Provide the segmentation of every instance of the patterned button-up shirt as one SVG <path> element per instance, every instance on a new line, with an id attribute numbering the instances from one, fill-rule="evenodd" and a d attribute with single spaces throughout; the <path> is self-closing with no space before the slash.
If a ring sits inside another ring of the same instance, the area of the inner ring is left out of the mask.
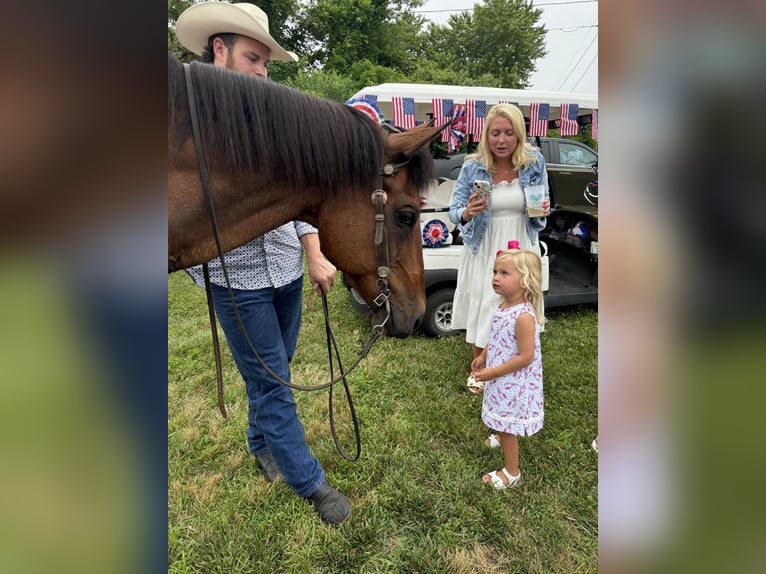
<path id="1" fill-rule="evenodd" d="M 242 290 L 253 290 L 271 287 L 277 288 L 289 284 L 302 276 L 304 270 L 303 251 L 300 237 L 309 233 L 318 233 L 315 227 L 303 222 L 295 221 L 284 225 L 257 238 L 225 254 L 225 260 L 232 288 Z M 219 257 L 208 262 L 211 282 L 225 288 L 226 282 Z M 204 279 L 201 265 L 186 269 L 188 273 L 199 286 L 204 287 Z"/>

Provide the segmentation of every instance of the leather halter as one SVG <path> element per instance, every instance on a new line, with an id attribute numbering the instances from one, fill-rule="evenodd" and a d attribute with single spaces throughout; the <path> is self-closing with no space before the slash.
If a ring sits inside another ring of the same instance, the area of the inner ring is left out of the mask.
<path id="1" fill-rule="evenodd" d="M 388 277 L 390 270 L 388 244 L 385 239 L 386 231 L 384 223 L 387 194 L 382 188 L 383 178 L 392 176 L 408 163 L 409 159 L 399 164 L 386 163 L 378 173 L 380 180 L 378 188 L 372 192 L 371 198 L 375 208 L 375 222 L 374 239 L 376 254 L 377 285 L 379 292 L 370 307 L 374 309 L 385 308 L 385 316 L 381 323 L 373 326 L 372 334 L 349 369 L 344 371 L 341 365 L 334 339 L 329 324 L 329 313 L 325 294 L 323 294 L 323 304 L 330 360 L 331 380 L 324 384 L 313 386 L 298 385 L 284 379 L 272 370 L 262 359 L 255 349 L 248 336 L 235 302 L 222 249 L 213 200 L 200 132 L 198 114 L 191 75 L 191 66 L 184 63 L 190 117 L 201 181 L 223 274 L 225 278 L 230 300 L 244 337 L 251 351 L 264 370 L 278 382 L 293 389 L 310 391 L 321 390 L 329 387 L 331 394 L 333 385 L 342 381 L 346 387 L 347 395 L 357 438 L 357 459 L 360 452 L 360 441 L 357 423 L 346 378 L 368 354 L 373 344 L 384 333 L 384 327 L 390 318 L 390 290 L 388 286 Z M 227 414 L 223 400 L 223 387 L 220 354 L 207 263 L 203 263 L 203 269 L 214 347 L 219 410 L 226 419 Z M 339 376 L 332 378 L 332 356 L 331 345 L 335 346 L 336 354 L 341 372 Z M 334 430 L 332 408 L 330 408 L 330 421 L 337 448 L 344 457 L 352 461 L 341 448 Z"/>
<path id="2" fill-rule="evenodd" d="M 398 164 L 386 163 L 380 171 L 381 184 L 378 189 L 372 192 L 371 198 L 375 208 L 375 217 L 374 241 L 376 257 L 377 286 L 379 293 L 368 307 L 374 311 L 384 307 L 386 311 L 385 317 L 381 323 L 373 326 L 373 334 L 382 335 L 384 327 L 390 318 L 390 290 L 388 286 L 388 278 L 390 271 L 388 241 L 384 241 L 386 230 L 384 225 L 385 213 L 385 205 L 387 201 L 387 194 L 382 188 L 382 179 L 398 173 L 409 161 L 409 159 Z"/>

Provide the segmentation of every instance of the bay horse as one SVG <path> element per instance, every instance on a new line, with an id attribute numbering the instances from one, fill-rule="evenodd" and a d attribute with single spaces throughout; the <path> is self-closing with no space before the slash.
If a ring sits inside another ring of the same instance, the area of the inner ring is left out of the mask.
<path id="1" fill-rule="evenodd" d="M 433 161 L 427 145 L 445 126 L 424 125 L 399 133 L 384 129 L 354 108 L 254 76 L 195 62 L 189 68 L 199 119 L 199 128 L 224 253 L 291 220 L 301 220 L 318 227 L 321 249 L 369 305 L 379 294 L 380 253 L 387 257 L 390 316 L 384 327 L 388 336 L 407 337 L 425 312 L 424 276 L 419 221 L 421 195 L 433 180 Z M 169 273 L 208 261 L 218 255 L 203 192 L 193 136 L 184 67 L 169 51 L 168 58 L 168 262 Z M 383 247 L 374 240 L 376 213 L 372 192 L 379 189 L 377 211 L 382 223 Z M 381 321 L 384 310 L 377 308 L 372 319 Z"/>

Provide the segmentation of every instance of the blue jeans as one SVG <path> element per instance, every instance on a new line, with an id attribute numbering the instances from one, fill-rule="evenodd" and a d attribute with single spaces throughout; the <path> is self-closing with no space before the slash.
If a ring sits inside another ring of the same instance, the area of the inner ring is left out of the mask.
<path id="1" fill-rule="evenodd" d="M 323 483 L 325 476 L 324 470 L 308 448 L 303 427 L 298 417 L 292 390 L 274 379 L 263 369 L 247 343 L 231 304 L 227 288 L 211 284 L 215 310 L 236 364 L 245 381 L 249 405 L 247 438 L 250 450 L 255 454 L 272 453 L 286 482 L 299 496 L 309 496 Z M 254 290 L 233 290 L 235 302 L 250 341 L 266 365 L 283 379 L 290 381 L 289 364 L 294 354 L 301 321 L 302 289 L 303 277 L 283 287 Z"/>

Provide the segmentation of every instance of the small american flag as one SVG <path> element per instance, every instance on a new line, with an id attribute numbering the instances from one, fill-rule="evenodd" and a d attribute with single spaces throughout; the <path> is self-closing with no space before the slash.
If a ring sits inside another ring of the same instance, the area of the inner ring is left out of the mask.
<path id="1" fill-rule="evenodd" d="M 598 110 L 593 108 L 592 113 L 592 139 L 598 140 Z"/>
<path id="2" fill-rule="evenodd" d="M 476 142 L 481 137 L 487 110 L 486 102 L 482 101 L 466 100 L 466 118 L 467 128 L 466 133 L 473 135 Z"/>
<path id="3" fill-rule="evenodd" d="M 412 98 L 392 97 L 393 117 L 393 121 L 395 125 L 406 129 L 414 128 L 416 124 L 415 117 L 415 108 L 414 99 Z"/>
<path id="4" fill-rule="evenodd" d="M 432 114 L 437 125 L 443 124 L 451 120 L 452 114 L 453 100 L 451 99 L 434 98 L 432 101 Z"/>
<path id="5" fill-rule="evenodd" d="M 437 121 L 438 126 L 451 121 L 453 110 L 453 99 L 446 99 L 436 98 L 432 100 L 432 109 L 434 117 Z M 449 141 L 449 136 L 450 130 L 446 129 L 441 132 L 441 141 L 445 143 Z"/>
<path id="6" fill-rule="evenodd" d="M 579 111 L 579 104 L 561 104 L 560 115 L 560 136 L 576 136 L 579 132 L 577 119 Z"/>
<path id="7" fill-rule="evenodd" d="M 529 136 L 547 136 L 548 132 L 549 104 L 545 103 L 539 103 L 535 102 L 530 104 L 530 119 Z"/>

